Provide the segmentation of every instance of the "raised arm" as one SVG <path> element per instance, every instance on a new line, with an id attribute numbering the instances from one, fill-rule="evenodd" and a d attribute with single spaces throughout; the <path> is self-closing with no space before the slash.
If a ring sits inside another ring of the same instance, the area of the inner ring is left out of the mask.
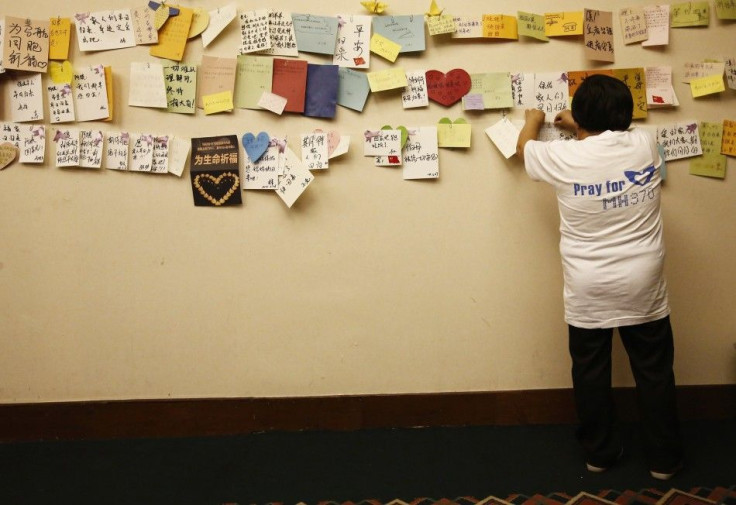
<path id="1" fill-rule="evenodd" d="M 537 109 L 527 109 L 525 112 L 525 123 L 520 133 L 517 141 L 516 152 L 517 155 L 522 162 L 524 161 L 524 148 L 527 142 L 531 140 L 536 140 L 544 122 L 545 116 L 544 112 Z"/>

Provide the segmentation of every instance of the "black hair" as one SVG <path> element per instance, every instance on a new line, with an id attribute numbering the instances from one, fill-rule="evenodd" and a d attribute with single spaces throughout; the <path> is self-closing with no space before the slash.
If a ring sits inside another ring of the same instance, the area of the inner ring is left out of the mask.
<path id="1" fill-rule="evenodd" d="M 599 74 L 594 74 L 586 77 L 573 96 L 571 107 L 573 118 L 579 127 L 589 132 L 602 132 L 608 130 L 617 131 L 623 131 L 629 128 L 633 114 L 633 100 L 630 90 L 623 81 L 607 75 Z"/>

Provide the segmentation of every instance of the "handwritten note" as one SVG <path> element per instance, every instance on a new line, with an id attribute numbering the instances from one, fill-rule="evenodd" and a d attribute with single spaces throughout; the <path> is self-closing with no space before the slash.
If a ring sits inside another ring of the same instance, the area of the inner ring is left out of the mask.
<path id="1" fill-rule="evenodd" d="M 164 75 L 163 65 L 155 62 L 131 62 L 130 67 L 130 75 L 128 105 L 132 106 L 162 108 L 167 108 L 168 105 Z"/>
<path id="2" fill-rule="evenodd" d="M 131 160 L 129 170 L 139 172 L 151 172 L 153 167 L 154 134 L 135 134 L 130 134 L 131 142 Z"/>
<path id="3" fill-rule="evenodd" d="M 699 122 L 699 131 L 702 153 L 701 157 L 691 159 L 689 169 L 689 174 L 694 175 L 724 179 L 725 177 L 727 161 L 726 156 L 721 154 L 723 134 L 723 124 L 712 122 Z"/>
<path id="4" fill-rule="evenodd" d="M 729 156 L 736 156 L 736 120 L 724 120 L 723 125 L 723 134 L 722 148 L 721 150 L 722 154 Z"/>
<path id="5" fill-rule="evenodd" d="M 280 115 L 283 113 L 287 103 L 287 99 L 278 95 L 271 93 L 267 91 L 264 91 L 261 96 L 257 103 L 258 107 L 265 109 Z"/>
<path id="6" fill-rule="evenodd" d="M 715 0 L 716 13 L 718 18 L 723 20 L 724 19 L 732 20 L 736 19 L 736 1 L 732 0 Z"/>
<path id="7" fill-rule="evenodd" d="M 308 170 L 319 170 L 329 168 L 328 158 L 328 134 L 323 132 L 301 135 L 301 143 L 302 161 Z"/>
<path id="8" fill-rule="evenodd" d="M 80 155 L 79 166 L 85 168 L 101 168 L 102 164 L 103 150 L 103 132 L 100 130 L 82 130 L 80 133 L 80 148 L 79 153 Z"/>
<path id="9" fill-rule="evenodd" d="M 699 131 L 702 153 L 704 155 L 721 154 L 723 139 L 723 123 L 717 122 L 708 122 L 704 121 L 699 123 Z"/>
<path id="10" fill-rule="evenodd" d="M 379 130 L 366 130 L 364 133 L 364 139 L 363 148 L 364 156 L 391 156 L 389 155 L 399 156 L 401 151 L 401 131 L 397 129 L 383 129 Z"/>
<path id="11" fill-rule="evenodd" d="M 202 33 L 201 37 L 202 39 L 203 47 L 207 47 L 237 16 L 237 5 L 235 1 L 208 12 L 210 20 L 207 27 Z"/>
<path id="12" fill-rule="evenodd" d="M 21 129 L 21 141 L 18 147 L 20 152 L 19 159 L 20 163 L 44 163 L 46 143 L 46 130 L 44 125 L 34 125 L 24 125 Z"/>
<path id="13" fill-rule="evenodd" d="M 173 113 L 194 114 L 196 110 L 196 95 L 197 69 L 196 65 L 177 64 L 165 66 L 163 69 L 166 97 L 168 111 Z"/>
<path id="14" fill-rule="evenodd" d="M 535 90 L 536 108 L 545 112 L 546 122 L 553 122 L 556 115 L 563 110 L 568 109 L 569 97 L 569 90 L 567 80 L 567 74 L 564 72 L 535 73 Z"/>
<path id="15" fill-rule="evenodd" d="M 448 14 L 443 14 L 436 16 L 427 16 L 425 19 L 429 34 L 432 36 L 455 33 L 456 29 L 455 21 L 453 16 Z"/>
<path id="16" fill-rule="evenodd" d="M 378 34 L 392 41 L 400 47 L 400 53 L 407 53 L 420 52 L 425 50 L 426 46 L 424 24 L 424 17 L 421 15 L 404 15 L 402 16 L 372 16 L 372 23 L 373 33 Z"/>
<path id="17" fill-rule="evenodd" d="M 482 98 L 483 109 L 490 109 L 509 108 L 513 107 L 514 101 L 512 94 L 511 74 L 507 72 L 497 72 L 493 73 L 489 73 L 471 74 L 471 89 L 469 94 L 480 94 Z"/>
<path id="18" fill-rule="evenodd" d="M 727 83 L 729 88 L 736 90 L 736 57 L 729 57 L 724 60 L 724 64 L 725 66 L 724 70 Z"/>
<path id="19" fill-rule="evenodd" d="M 105 162 L 105 168 L 113 170 L 128 170 L 129 147 L 130 137 L 127 132 L 107 132 L 106 137 Z"/>
<path id="20" fill-rule="evenodd" d="M 278 58 L 273 58 L 273 76 L 271 92 L 287 99 L 287 104 L 284 111 L 300 113 L 304 112 L 306 93 L 308 62 L 304 60 L 290 60 Z"/>
<path id="21" fill-rule="evenodd" d="M 50 123 L 63 123 L 75 121 L 75 113 L 74 102 L 72 96 L 72 86 L 68 83 L 56 84 L 58 83 L 52 83 L 47 86 L 47 94 L 49 103 L 50 119 Z"/>
<path id="22" fill-rule="evenodd" d="M 504 157 L 508 159 L 516 153 L 516 146 L 520 130 L 516 128 L 508 118 L 505 117 L 490 127 L 486 128 L 485 132 Z"/>
<path id="23" fill-rule="evenodd" d="M 226 90 L 220 92 L 202 96 L 203 104 L 203 108 L 206 115 L 224 112 L 228 112 L 232 111 L 234 107 L 232 90 Z"/>
<path id="24" fill-rule="evenodd" d="M 168 171 L 178 177 L 181 177 L 186 166 L 191 149 L 191 139 L 178 136 L 174 137 L 169 136 L 168 164 Z"/>
<path id="25" fill-rule="evenodd" d="M 408 84 L 402 93 L 402 104 L 404 109 L 428 106 L 429 101 L 428 97 L 425 70 L 419 70 L 417 71 L 406 72 L 406 76 Z"/>
<path id="26" fill-rule="evenodd" d="M 692 27 L 703 26 L 709 26 L 709 16 L 710 18 L 709 2 L 690 2 L 675 4 L 671 4 L 671 20 L 670 24 L 672 28 Z"/>
<path id="27" fill-rule="evenodd" d="M 182 7 L 176 7 L 180 10 L 178 15 L 170 17 L 163 27 L 158 33 L 158 43 L 152 46 L 149 51 L 149 55 L 179 62 L 183 59 L 194 12 L 193 9 Z"/>
<path id="28" fill-rule="evenodd" d="M 75 27 L 80 51 L 99 51 L 116 49 L 135 46 L 135 37 L 131 12 L 129 9 L 118 9 L 93 12 L 77 13 L 75 17 Z"/>
<path id="29" fill-rule="evenodd" d="M 533 73 L 516 72 L 511 74 L 511 90 L 514 107 L 523 109 L 532 108 L 536 108 L 537 105 L 535 89 L 535 77 Z"/>
<path id="30" fill-rule="evenodd" d="M 406 74 L 403 68 L 398 67 L 375 72 L 371 72 L 367 74 L 368 81 L 372 92 L 377 92 L 406 87 L 408 84 Z"/>
<path id="31" fill-rule="evenodd" d="M 141 5 L 131 9 L 131 14 L 133 30 L 135 38 L 136 45 L 141 45 L 156 44 L 158 41 L 158 32 L 154 25 L 154 11 L 146 5 Z"/>
<path id="32" fill-rule="evenodd" d="M 279 56 L 298 56 L 298 49 L 294 27 L 291 13 L 278 10 L 269 10 L 269 30 L 271 42 L 271 47 L 263 51 L 264 54 Z"/>
<path id="33" fill-rule="evenodd" d="M 719 76 L 723 75 L 725 68 L 725 62 L 687 62 L 684 66 L 684 70 L 682 82 L 686 83 L 690 83 L 692 79 L 696 79 L 713 75 L 717 75 Z"/>
<path id="34" fill-rule="evenodd" d="M 271 48 L 271 40 L 269 28 L 269 13 L 267 9 L 260 9 L 240 13 L 240 54 L 244 54 L 249 53 L 266 50 Z"/>
<path id="35" fill-rule="evenodd" d="M 391 62 L 395 62 L 401 50 L 401 46 L 389 39 L 377 33 L 374 33 L 370 41 L 370 51 L 382 57 Z"/>
<path id="36" fill-rule="evenodd" d="M 78 129 L 70 128 L 62 130 L 56 130 L 53 139 L 56 145 L 55 161 L 56 167 L 74 167 L 79 166 L 80 160 L 80 132 Z"/>
<path id="37" fill-rule="evenodd" d="M 451 38 L 482 38 L 483 36 L 482 16 L 454 16 L 453 21 L 456 29 Z"/>
<path id="38" fill-rule="evenodd" d="M 543 41 L 549 41 L 549 38 L 545 34 L 545 19 L 543 15 L 532 13 L 519 11 L 517 12 L 518 24 L 518 31 L 519 35 L 529 37 Z"/>
<path id="39" fill-rule="evenodd" d="M 484 14 L 482 17 L 482 32 L 484 38 L 509 39 L 514 40 L 518 39 L 518 25 L 516 17 L 499 14 Z"/>
<path id="40" fill-rule="evenodd" d="M 292 18 L 298 47 L 299 51 L 312 53 L 334 55 L 336 47 L 336 42 L 338 30 L 338 19 L 334 17 L 317 16 L 309 14 L 300 14 L 292 13 Z"/>
<path id="41" fill-rule="evenodd" d="M 440 177 L 439 162 L 438 135 L 436 127 L 432 126 L 427 126 L 423 127 L 408 127 L 408 138 L 402 153 L 403 180 L 436 179 Z"/>
<path id="42" fill-rule="evenodd" d="M 712 75 L 694 79 L 692 79 L 690 83 L 691 92 L 693 99 L 712 94 L 724 92 L 726 88 L 722 75 Z"/>
<path id="43" fill-rule="evenodd" d="M 235 84 L 237 62 L 237 58 L 222 58 L 206 55 L 202 55 L 200 66 L 198 70 L 197 89 L 197 108 L 204 108 L 204 104 L 203 97 L 206 96 L 228 91 L 233 92 Z"/>
<path id="44" fill-rule="evenodd" d="M 586 9 L 584 11 L 584 35 L 585 57 L 590 60 L 609 62 L 615 62 L 612 17 L 612 12 Z"/>
<path id="45" fill-rule="evenodd" d="M 48 58 L 51 60 L 66 60 L 68 57 L 71 34 L 71 19 L 58 17 L 50 19 L 49 44 L 49 54 Z"/>
<path id="46" fill-rule="evenodd" d="M 445 148 L 467 148 L 471 147 L 471 135 L 472 131 L 471 126 L 465 119 L 459 118 L 453 121 L 448 118 L 442 118 L 437 124 L 438 146 Z"/>
<path id="47" fill-rule="evenodd" d="M 620 9 L 619 13 L 619 17 L 624 44 L 626 45 L 647 40 L 649 36 L 647 28 L 646 17 L 644 7 L 629 7 Z"/>
<path id="48" fill-rule="evenodd" d="M 283 158 L 283 173 L 278 179 L 278 187 L 276 191 L 278 195 L 288 208 L 291 208 L 296 201 L 313 181 L 314 177 L 311 172 L 307 169 L 295 153 L 287 145 Z"/>
<path id="49" fill-rule="evenodd" d="M 264 57 L 249 55 L 239 55 L 237 58 L 237 71 L 235 83 L 235 91 L 234 102 L 236 107 L 240 108 L 255 109 L 259 109 L 263 107 L 260 103 L 262 97 L 266 94 L 270 94 L 271 90 L 273 71 L 273 59 L 268 57 Z"/>
<path id="50" fill-rule="evenodd" d="M 343 67 L 356 68 L 369 68 L 370 64 L 371 38 L 371 16 L 338 15 L 339 22 L 334 55 L 333 56 L 333 64 Z"/>
<path id="51" fill-rule="evenodd" d="M 645 74 L 647 93 L 647 104 L 648 108 L 656 108 L 677 106 L 679 103 L 672 84 L 672 69 L 668 66 L 654 66 L 650 67 L 645 67 Z"/>
<path id="52" fill-rule="evenodd" d="M 152 159 L 151 172 L 153 173 L 164 174 L 169 172 L 169 146 L 171 137 L 167 135 L 161 135 L 157 136 L 154 136 L 154 145 Z"/>
<path id="53" fill-rule="evenodd" d="M 644 119 L 648 116 L 646 81 L 646 76 L 644 68 L 638 67 L 636 68 L 621 68 L 613 69 L 613 75 L 617 78 L 625 83 L 631 92 L 634 103 L 633 115 L 633 119 Z"/>
<path id="54" fill-rule="evenodd" d="M 369 94 L 370 94 L 370 87 L 368 79 L 364 73 L 347 68 L 339 68 L 338 73 L 339 81 L 337 103 L 342 106 L 359 112 L 363 110 Z"/>
<path id="55" fill-rule="evenodd" d="M 563 12 L 545 13 L 545 35 L 548 37 L 570 36 L 583 35 L 583 12 L 572 11 L 574 12 Z"/>
<path id="56" fill-rule="evenodd" d="M 278 178 L 282 164 L 280 162 L 280 148 L 276 145 L 271 145 L 261 157 L 256 162 L 252 162 L 247 156 L 245 158 L 243 190 L 276 190 L 278 187 Z M 286 145 L 286 139 L 282 139 L 283 144 Z"/>
<path id="57" fill-rule="evenodd" d="M 692 122 L 678 123 L 662 126 L 658 126 L 656 138 L 659 145 L 661 145 L 664 151 L 664 157 L 666 161 L 698 156 L 702 154 L 697 122 Z"/>
<path id="58" fill-rule="evenodd" d="M 44 119 L 42 78 L 41 74 L 35 73 L 33 74 L 23 74 L 13 77 L 9 80 L 8 93 L 12 117 L 12 121 L 17 122 L 36 121 L 40 121 Z"/>
<path id="59" fill-rule="evenodd" d="M 2 65 L 5 69 L 12 69 L 46 73 L 48 65 L 49 41 L 50 22 L 46 20 L 23 19 L 5 15 L 5 23 L 3 33 L 3 45 L 4 49 Z"/>
<path id="60" fill-rule="evenodd" d="M 669 45 L 670 11 L 670 4 L 663 4 L 661 5 L 650 5 L 644 6 L 644 10 L 648 36 L 647 40 L 642 42 L 642 46 L 654 46 Z"/>

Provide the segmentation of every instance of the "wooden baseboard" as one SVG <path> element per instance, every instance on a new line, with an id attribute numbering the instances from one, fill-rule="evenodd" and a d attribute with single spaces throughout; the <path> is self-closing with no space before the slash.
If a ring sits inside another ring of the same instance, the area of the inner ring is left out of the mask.
<path id="1" fill-rule="evenodd" d="M 317 397 L 271 398 L 98 401 L 0 405 L 0 442 L 44 440 L 74 440 L 208 436 L 241 434 L 266 431 L 337 430 L 414 427 L 540 424 L 569 424 L 576 423 L 572 389 L 550 389 L 518 391 Z M 682 420 L 703 419 L 719 420 L 736 418 L 736 385 L 678 386 L 678 399 Z M 636 407 L 634 388 L 616 388 L 614 393 L 621 417 L 624 421 L 635 419 Z"/>

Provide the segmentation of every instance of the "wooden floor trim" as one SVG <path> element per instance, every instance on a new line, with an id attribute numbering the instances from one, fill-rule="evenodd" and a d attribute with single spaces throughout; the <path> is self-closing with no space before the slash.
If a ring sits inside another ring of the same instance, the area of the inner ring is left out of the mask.
<path id="1" fill-rule="evenodd" d="M 47 440 L 74 440 L 208 436 L 241 434 L 266 431 L 341 430 L 412 427 L 539 424 L 568 424 L 576 422 L 571 388 L 516 391 L 486 392 L 278 398 L 166 399 L 20 404 L 0 404 L 0 442 Z M 678 386 L 678 405 L 683 419 L 736 419 L 736 385 Z M 633 420 L 636 412 L 635 394 L 633 388 L 616 388 L 614 392 L 620 416 L 623 420 Z"/>

